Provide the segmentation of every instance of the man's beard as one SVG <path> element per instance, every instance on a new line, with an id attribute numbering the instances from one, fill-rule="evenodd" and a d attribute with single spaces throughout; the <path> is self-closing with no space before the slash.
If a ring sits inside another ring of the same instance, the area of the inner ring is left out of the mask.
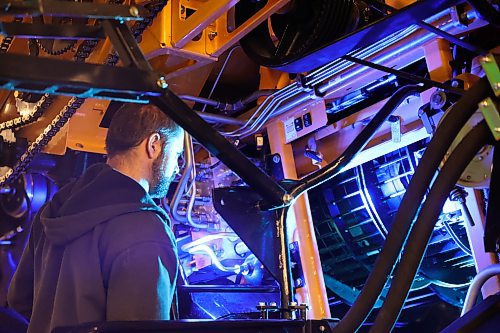
<path id="1" fill-rule="evenodd" d="M 156 198 L 161 198 L 166 196 L 168 192 L 169 187 L 175 175 L 168 177 L 165 173 L 165 166 L 166 152 L 162 152 L 162 154 L 157 157 L 152 166 L 153 178 L 151 182 L 150 187 L 149 193 L 151 197 Z"/>

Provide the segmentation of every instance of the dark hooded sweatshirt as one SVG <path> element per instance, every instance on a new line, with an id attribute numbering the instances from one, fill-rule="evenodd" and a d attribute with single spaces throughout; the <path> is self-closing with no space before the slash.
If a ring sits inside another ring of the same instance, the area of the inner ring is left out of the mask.
<path id="1" fill-rule="evenodd" d="M 28 333 L 49 333 L 53 328 L 95 321 L 168 319 L 174 290 L 177 271 L 177 256 L 172 233 L 167 225 L 168 217 L 137 182 L 104 164 L 98 164 L 89 168 L 79 180 L 64 187 L 39 211 L 34 220 L 29 240 L 9 290 L 8 301 L 10 306 L 30 319 Z"/>

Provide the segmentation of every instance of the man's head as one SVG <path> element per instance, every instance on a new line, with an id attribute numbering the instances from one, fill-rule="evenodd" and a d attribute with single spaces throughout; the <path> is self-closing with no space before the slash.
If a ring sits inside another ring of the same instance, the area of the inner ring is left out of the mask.
<path id="1" fill-rule="evenodd" d="M 135 179 L 146 188 L 152 197 L 161 197 L 166 195 L 170 184 L 178 171 L 178 158 L 183 150 L 183 130 L 155 106 L 151 105 L 126 104 L 116 112 L 111 121 L 106 139 L 106 148 L 108 156 L 108 163 L 117 170 Z"/>

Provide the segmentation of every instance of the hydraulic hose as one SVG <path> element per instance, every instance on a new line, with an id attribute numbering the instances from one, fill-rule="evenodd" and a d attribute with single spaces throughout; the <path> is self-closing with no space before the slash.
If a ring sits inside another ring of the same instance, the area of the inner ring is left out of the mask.
<path id="1" fill-rule="evenodd" d="M 481 148 L 491 139 L 491 134 L 484 120 L 467 134 L 465 138 L 458 144 L 442 168 L 429 193 L 407 240 L 403 254 L 394 274 L 390 289 L 369 333 L 378 332 L 390 332 L 396 322 L 412 284 L 414 278 L 419 268 L 426 249 L 443 206 L 450 193 L 463 171 Z"/>
<path id="2" fill-rule="evenodd" d="M 492 94 L 487 78 L 482 78 L 472 87 L 463 96 L 451 109 L 436 131 L 424 154 L 404 196 L 381 251 L 377 258 L 372 270 L 359 296 L 346 314 L 334 329 L 334 333 L 352 333 L 359 329 L 369 314 L 384 287 L 389 276 L 400 253 L 405 240 L 409 232 L 414 217 L 438 166 L 450 145 L 461 129 L 477 108 L 477 104 L 488 94 Z"/>

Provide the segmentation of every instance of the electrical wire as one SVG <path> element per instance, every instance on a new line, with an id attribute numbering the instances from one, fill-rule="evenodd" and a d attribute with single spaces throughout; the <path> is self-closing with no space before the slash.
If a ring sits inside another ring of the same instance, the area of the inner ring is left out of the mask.
<path id="1" fill-rule="evenodd" d="M 405 245 L 405 249 L 395 271 L 390 288 L 382 307 L 379 311 L 370 332 L 390 332 L 396 322 L 408 293 L 415 275 L 418 270 L 427 246 L 442 208 L 447 198 L 463 171 L 476 154 L 492 137 L 486 122 L 482 121 L 468 133 L 452 152 L 435 180 L 412 228 Z"/>

